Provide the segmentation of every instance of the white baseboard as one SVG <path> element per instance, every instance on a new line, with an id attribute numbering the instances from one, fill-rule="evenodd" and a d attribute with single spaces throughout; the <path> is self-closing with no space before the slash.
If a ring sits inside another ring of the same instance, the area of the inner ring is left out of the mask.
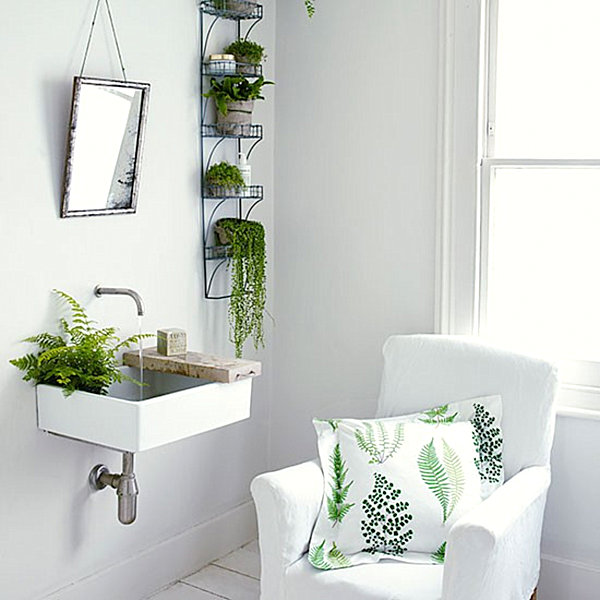
<path id="1" fill-rule="evenodd" d="M 593 565 L 549 555 L 543 554 L 540 582 L 538 587 L 539 593 L 539 600 L 597 600 L 600 587 L 600 566 Z"/>
<path id="2" fill-rule="evenodd" d="M 257 534 L 256 520 L 253 502 L 248 501 L 209 521 L 199 524 L 180 534 L 162 542 L 104 570 L 76 581 L 46 596 L 42 600 L 109 600 L 143 600 L 167 585 L 194 572 L 214 560 L 223 556 L 255 538 Z"/>

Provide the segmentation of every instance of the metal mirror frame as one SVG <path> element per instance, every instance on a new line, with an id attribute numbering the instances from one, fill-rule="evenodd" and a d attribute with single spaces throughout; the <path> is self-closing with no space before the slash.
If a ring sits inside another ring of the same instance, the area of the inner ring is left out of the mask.
<path id="1" fill-rule="evenodd" d="M 131 214 L 136 212 L 141 162 L 147 114 L 150 87 L 150 83 L 75 76 L 74 81 L 68 143 L 63 184 L 63 193 L 61 207 L 61 218 L 74 217 L 97 216 L 120 214 Z M 134 171 L 131 196 L 131 205 L 126 208 L 115 208 L 80 210 L 69 210 L 70 185 L 73 166 L 73 156 L 82 84 L 89 84 L 104 87 L 119 87 L 140 90 L 142 93 L 136 145 L 136 154 L 134 164 Z"/>

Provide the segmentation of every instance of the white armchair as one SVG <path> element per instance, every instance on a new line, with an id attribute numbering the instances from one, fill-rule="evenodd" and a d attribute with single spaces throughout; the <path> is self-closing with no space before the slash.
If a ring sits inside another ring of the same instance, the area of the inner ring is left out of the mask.
<path id="1" fill-rule="evenodd" d="M 317 462 L 309 462 L 256 477 L 252 483 L 252 492 L 257 509 L 262 567 L 260 600 L 528 600 L 534 591 L 539 576 L 541 531 L 547 491 L 550 483 L 549 459 L 554 431 L 553 401 L 557 374 L 552 366 L 542 361 L 485 346 L 469 339 L 446 336 L 391 336 L 384 346 L 384 371 L 376 416 L 385 417 L 420 411 L 438 405 L 486 395 L 501 394 L 503 401 L 503 417 L 505 484 L 472 511 L 456 522 L 449 533 L 445 565 L 421 565 L 387 561 L 331 571 L 319 571 L 308 563 L 306 552 L 322 501 L 323 475 Z"/>

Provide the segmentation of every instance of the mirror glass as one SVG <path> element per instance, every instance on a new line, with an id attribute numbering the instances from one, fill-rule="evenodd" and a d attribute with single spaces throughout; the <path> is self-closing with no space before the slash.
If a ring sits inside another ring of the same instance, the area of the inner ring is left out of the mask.
<path id="1" fill-rule="evenodd" d="M 142 143 L 150 85 L 146 83 L 127 82 L 81 77 L 75 77 L 61 216 L 66 217 L 100 215 L 135 212 L 140 168 Z"/>

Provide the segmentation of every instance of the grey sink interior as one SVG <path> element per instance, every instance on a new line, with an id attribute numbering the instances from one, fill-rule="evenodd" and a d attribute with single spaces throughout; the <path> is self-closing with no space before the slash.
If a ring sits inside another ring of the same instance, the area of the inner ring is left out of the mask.
<path id="1" fill-rule="evenodd" d="M 109 388 L 109 395 L 116 398 L 133 401 L 145 400 L 209 384 L 210 381 L 177 375 L 145 370 L 143 375 L 145 384 L 143 388 L 128 381 L 114 384 Z M 140 370 L 132 367 L 122 367 L 122 371 L 127 375 L 139 381 L 140 379 Z"/>

